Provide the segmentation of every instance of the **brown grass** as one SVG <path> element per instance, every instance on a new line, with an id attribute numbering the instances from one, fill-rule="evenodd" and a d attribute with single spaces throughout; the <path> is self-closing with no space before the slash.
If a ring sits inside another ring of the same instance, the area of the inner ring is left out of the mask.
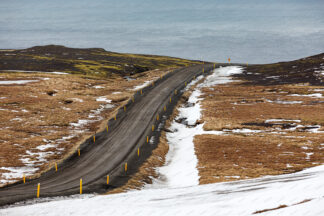
<path id="1" fill-rule="evenodd" d="M 112 118 L 119 107 L 124 105 L 133 95 L 133 88 L 147 80 L 154 80 L 170 71 L 154 70 L 133 76 L 136 80 L 128 81 L 122 78 L 118 77 L 111 79 L 104 79 L 86 76 L 68 75 L 60 75 L 36 73 L 0 73 L 0 80 L 40 80 L 39 82 L 31 83 L 24 85 L 0 85 L 0 144 L 1 148 L 0 157 L 0 167 L 22 167 L 27 165 L 20 159 L 28 158 L 30 162 L 35 162 L 34 166 L 39 168 L 38 172 L 29 178 L 38 176 L 41 173 L 51 168 L 55 162 L 59 162 L 70 154 L 74 153 L 81 143 L 97 131 L 103 130 L 108 119 Z M 95 99 L 102 96 L 112 100 L 113 108 L 105 109 L 90 122 L 75 129 L 70 123 L 77 123 L 80 119 L 90 120 L 89 115 L 95 110 L 106 103 Z M 54 154 L 46 156 L 46 161 L 37 161 L 37 155 L 32 155 L 25 153 L 28 151 L 34 153 L 46 152 L 50 151 Z M 43 151 L 36 148 L 47 143 L 57 144 L 57 147 L 49 148 Z M 63 137 L 68 136 L 72 134 L 76 134 L 76 136 L 68 140 L 59 140 Z M 8 171 L 0 168 L 0 174 Z M 4 177 L 0 175 L 0 180 L 4 180 Z M 100 86 L 104 88 L 95 88 L 95 86 Z M 120 94 L 114 94 L 114 92 L 120 92 Z M 50 78 L 47 80 L 42 80 L 45 78 Z M 76 130 L 80 131 L 78 134 Z"/>
<path id="2" fill-rule="evenodd" d="M 307 167 L 311 167 L 318 163 L 324 163 L 324 152 L 319 145 L 312 145 L 312 148 L 305 150 L 296 142 L 283 138 L 274 138 L 270 136 L 260 137 L 252 135 L 251 136 L 237 135 L 220 136 L 216 135 L 200 135 L 195 137 L 195 149 L 198 160 L 198 168 L 200 176 L 200 184 L 204 184 L 214 182 L 219 182 L 236 180 L 241 179 L 254 178 L 266 175 L 275 175 L 289 173 L 299 171 Z M 306 159 L 306 153 L 315 152 L 307 161 Z"/>
<path id="3" fill-rule="evenodd" d="M 218 130 L 248 129 L 265 131 L 261 133 L 235 134 L 230 132 L 223 135 L 201 135 L 194 137 L 195 148 L 198 159 L 198 167 L 200 178 L 200 184 L 259 177 L 266 175 L 274 175 L 294 172 L 324 163 L 324 133 L 310 133 L 302 127 L 292 131 L 287 130 L 284 125 L 261 125 L 268 119 L 286 119 L 301 120 L 300 125 L 319 125 L 324 126 L 324 105 L 319 98 L 288 96 L 292 94 L 308 94 L 315 93 L 314 89 L 322 87 L 317 86 L 283 85 L 266 87 L 262 86 L 245 86 L 240 83 L 232 83 L 203 89 L 204 94 L 202 103 L 203 115 L 201 122 L 204 122 L 204 130 Z M 303 101 L 299 104 L 280 104 L 268 101 Z"/>

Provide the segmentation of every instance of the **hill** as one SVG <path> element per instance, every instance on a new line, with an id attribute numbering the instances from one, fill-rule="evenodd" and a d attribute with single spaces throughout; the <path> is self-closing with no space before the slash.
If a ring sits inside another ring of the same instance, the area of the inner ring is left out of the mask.
<path id="1" fill-rule="evenodd" d="M 125 54 L 110 52 L 100 48 L 91 48 L 85 49 L 75 48 L 71 48 L 55 45 L 48 45 L 46 46 L 37 46 L 26 49 L 16 50 L 0 50 L 0 70 L 14 70 L 37 71 L 43 71 L 50 72 L 57 71 L 75 74 L 91 75 L 110 78 L 114 76 L 121 76 L 130 75 L 156 69 L 161 69 L 173 67 L 182 67 L 198 63 L 197 61 L 193 61 L 177 58 L 163 56 L 149 55 Z"/>

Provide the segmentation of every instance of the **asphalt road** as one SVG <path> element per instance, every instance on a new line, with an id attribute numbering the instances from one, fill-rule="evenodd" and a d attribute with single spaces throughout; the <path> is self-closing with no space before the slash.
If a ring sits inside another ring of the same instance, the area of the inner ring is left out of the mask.
<path id="1" fill-rule="evenodd" d="M 147 136 L 158 138 L 160 132 L 157 129 L 162 119 L 161 117 L 158 122 L 156 118 L 158 114 L 162 116 L 172 112 L 173 107 L 180 96 L 185 83 L 190 81 L 195 76 L 202 73 L 202 65 L 197 65 L 186 68 L 178 69 L 151 86 L 144 89 L 143 94 L 137 93 L 135 96 L 135 102 L 130 101 L 127 107 L 126 112 L 122 109 L 118 111 L 117 120 L 109 120 L 109 131 L 104 131 L 96 134 L 96 142 L 91 138 L 81 145 L 81 156 L 79 157 L 77 153 L 73 155 L 58 166 L 58 173 L 53 169 L 41 176 L 40 178 L 28 181 L 24 184 L 20 183 L 0 189 L 0 206 L 30 199 L 36 198 L 37 184 L 40 183 L 40 197 L 49 197 L 75 194 L 79 194 L 80 180 L 82 177 L 83 185 L 83 193 L 90 193 L 94 192 L 101 193 L 126 183 L 132 173 L 135 173 L 138 167 L 150 154 L 157 145 L 146 142 Z M 205 65 L 205 74 L 213 68 L 213 65 Z M 106 184 L 106 175 L 110 175 L 110 180 L 109 185 Z M 137 148 L 140 148 L 140 157 L 137 156 Z M 125 163 L 127 162 L 128 169 L 125 173 Z M 178 90 L 176 96 L 174 93 L 175 88 Z M 156 126 L 152 133 L 152 125 Z M 164 106 L 168 108 L 164 112 Z"/>

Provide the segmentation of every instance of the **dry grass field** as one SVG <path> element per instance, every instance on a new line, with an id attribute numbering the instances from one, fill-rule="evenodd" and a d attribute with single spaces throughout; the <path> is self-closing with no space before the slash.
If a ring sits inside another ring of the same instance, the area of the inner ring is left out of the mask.
<path id="1" fill-rule="evenodd" d="M 76 150 L 79 144 L 97 131 L 103 130 L 108 119 L 114 116 L 116 110 L 130 99 L 134 92 L 139 90 L 140 85 L 157 79 L 171 70 L 156 70 L 131 75 L 131 80 L 118 76 L 104 79 L 99 77 L 63 74 L 37 73 L 16 73 L 4 72 L 0 73 L 0 155 L 0 183 L 4 184 L 13 182 L 21 179 L 23 174 L 31 177 L 48 169 L 68 155 Z"/>
<path id="2" fill-rule="evenodd" d="M 202 119 L 200 123 L 204 123 L 204 129 L 208 131 L 222 131 L 223 135 L 201 135 L 194 137 L 195 148 L 199 163 L 198 167 L 201 184 L 250 178 L 296 172 L 308 167 L 324 164 L 324 105 L 323 86 L 311 86 L 306 83 L 274 85 L 247 85 L 241 81 L 217 86 L 213 88 L 203 88 L 202 113 Z"/>

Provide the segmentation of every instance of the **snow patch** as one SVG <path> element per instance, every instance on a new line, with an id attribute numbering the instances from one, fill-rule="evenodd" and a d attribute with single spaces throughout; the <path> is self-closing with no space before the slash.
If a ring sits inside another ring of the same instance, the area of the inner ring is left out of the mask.
<path id="1" fill-rule="evenodd" d="M 73 101 L 81 102 L 85 102 L 81 99 L 79 98 L 72 98 Z"/>
<path id="2" fill-rule="evenodd" d="M 49 148 L 54 148 L 58 145 L 50 144 L 44 144 L 46 145 L 41 145 L 36 147 L 36 149 L 43 151 Z"/>
<path id="3" fill-rule="evenodd" d="M 298 120 L 284 119 L 269 119 L 265 121 L 265 123 L 278 122 L 296 122 L 300 123 L 301 121 L 302 120 Z"/>
<path id="4" fill-rule="evenodd" d="M 14 181 L 12 179 L 22 178 L 24 176 L 22 175 L 29 176 L 35 173 L 38 169 L 38 168 L 27 166 L 23 166 L 25 167 L 1 167 L 0 170 L 10 171 L 8 172 L 4 172 L 0 174 L 6 179 L 1 180 L 0 183 L 4 184 L 6 183 L 10 183 Z"/>
<path id="5" fill-rule="evenodd" d="M 154 81 L 152 80 L 150 81 L 145 81 L 143 84 L 135 86 L 132 90 L 136 90 L 134 91 L 139 90 L 149 85 Z"/>
<path id="6" fill-rule="evenodd" d="M 265 100 L 270 103 L 285 104 L 300 104 L 304 102 L 302 101 L 289 101 L 275 100 L 276 101 L 269 100 Z"/>
<path id="7" fill-rule="evenodd" d="M 18 85 L 30 83 L 37 82 L 41 81 L 39 80 L 12 80 L 8 81 L 0 81 L 0 85 L 7 85 L 18 84 Z"/>
<path id="8" fill-rule="evenodd" d="M 12 72 L 31 73 L 47 73 L 52 74 L 65 75 L 69 73 L 62 72 L 58 72 L 54 71 L 56 72 L 50 72 L 38 71 L 34 71 L 18 70 L 1 70 L 4 71 Z"/>
<path id="9" fill-rule="evenodd" d="M 292 94 L 287 96 L 291 96 L 306 97 L 319 98 L 323 98 L 322 94 L 320 93 L 316 93 L 312 94 Z"/>
<path id="10" fill-rule="evenodd" d="M 222 130 L 225 132 L 238 133 L 260 133 L 265 131 L 259 130 L 253 130 L 245 128 L 241 128 L 243 129 L 236 129 L 230 130 L 226 129 Z"/>
<path id="11" fill-rule="evenodd" d="M 104 89 L 106 87 L 100 86 L 93 86 L 93 88 L 98 89 Z"/>
<path id="12" fill-rule="evenodd" d="M 111 103 L 112 101 L 103 96 L 101 97 L 99 97 L 95 100 L 101 102 Z"/>
<path id="13" fill-rule="evenodd" d="M 79 122 L 76 123 L 70 123 L 71 126 L 76 127 L 81 127 L 87 125 L 89 122 L 89 120 L 81 120 L 83 119 L 77 121 Z"/>

